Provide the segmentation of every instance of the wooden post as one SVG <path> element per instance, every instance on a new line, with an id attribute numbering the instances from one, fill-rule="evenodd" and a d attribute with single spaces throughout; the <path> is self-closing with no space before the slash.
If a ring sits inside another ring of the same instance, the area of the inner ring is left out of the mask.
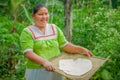
<path id="1" fill-rule="evenodd" d="M 65 21 L 65 35 L 67 39 L 67 40 L 71 42 L 72 36 L 72 0 L 64 0 L 64 7 Z"/>
<path id="2" fill-rule="evenodd" d="M 117 9 L 118 5 L 118 0 L 111 0 L 109 1 L 110 3 L 110 7 L 111 5 L 113 9 Z"/>

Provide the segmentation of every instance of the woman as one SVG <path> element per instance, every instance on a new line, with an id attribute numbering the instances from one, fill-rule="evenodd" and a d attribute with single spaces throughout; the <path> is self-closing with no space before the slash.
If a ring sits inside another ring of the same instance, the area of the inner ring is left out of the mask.
<path id="1" fill-rule="evenodd" d="M 27 59 L 26 69 L 25 76 L 26 80 L 62 80 L 62 77 L 58 74 L 54 72 L 55 70 L 55 69 L 51 62 L 50 62 L 47 60 L 53 57 L 58 56 L 60 53 L 60 48 L 64 51 L 70 53 L 82 53 L 90 57 L 92 56 L 92 53 L 88 50 L 87 49 L 80 46 L 78 46 L 74 45 L 66 40 L 64 36 L 62 31 L 61 31 L 59 27 L 58 27 L 54 24 L 50 24 L 48 23 L 49 15 L 47 7 L 46 7 L 43 5 L 39 4 L 34 7 L 32 16 L 34 20 L 34 25 L 31 25 L 25 28 L 22 32 L 20 37 L 20 41 L 21 45 L 24 55 Z"/>

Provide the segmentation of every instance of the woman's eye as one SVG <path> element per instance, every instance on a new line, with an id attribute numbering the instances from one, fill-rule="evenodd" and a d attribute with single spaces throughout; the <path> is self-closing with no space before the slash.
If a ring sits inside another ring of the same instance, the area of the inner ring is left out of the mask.
<path id="1" fill-rule="evenodd" d="M 40 15 L 44 15 L 42 14 L 37 14 Z"/>
<path id="2" fill-rule="evenodd" d="M 38 14 L 39 16 L 48 15 L 48 13 L 43 13 L 45 14 Z"/>
<path id="3" fill-rule="evenodd" d="M 45 13 L 45 15 L 48 15 L 48 13 Z"/>

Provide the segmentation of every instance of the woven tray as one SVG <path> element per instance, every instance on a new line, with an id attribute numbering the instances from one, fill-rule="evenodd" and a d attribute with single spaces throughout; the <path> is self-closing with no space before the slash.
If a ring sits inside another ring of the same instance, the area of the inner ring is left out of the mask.
<path id="1" fill-rule="evenodd" d="M 89 58 L 87 56 L 78 54 L 72 54 L 62 53 L 62 54 L 58 56 L 51 59 L 50 61 L 52 62 L 56 69 L 55 72 L 56 72 L 70 79 L 75 80 L 86 80 L 90 79 L 95 72 L 109 59 L 109 57 L 105 58 L 96 57 L 96 56 Z M 78 58 L 85 58 L 91 60 L 91 61 L 93 65 L 92 69 L 86 73 L 80 76 L 76 76 L 67 74 L 58 68 L 59 63 L 58 65 L 59 61 L 59 60 L 64 59 L 77 59 Z"/>

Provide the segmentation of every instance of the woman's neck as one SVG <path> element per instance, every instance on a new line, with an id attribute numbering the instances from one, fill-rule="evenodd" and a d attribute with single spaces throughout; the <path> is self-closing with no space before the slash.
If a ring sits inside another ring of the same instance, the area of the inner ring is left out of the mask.
<path id="1" fill-rule="evenodd" d="M 44 34 L 45 34 L 45 30 L 46 26 L 42 26 L 34 25 Z"/>

